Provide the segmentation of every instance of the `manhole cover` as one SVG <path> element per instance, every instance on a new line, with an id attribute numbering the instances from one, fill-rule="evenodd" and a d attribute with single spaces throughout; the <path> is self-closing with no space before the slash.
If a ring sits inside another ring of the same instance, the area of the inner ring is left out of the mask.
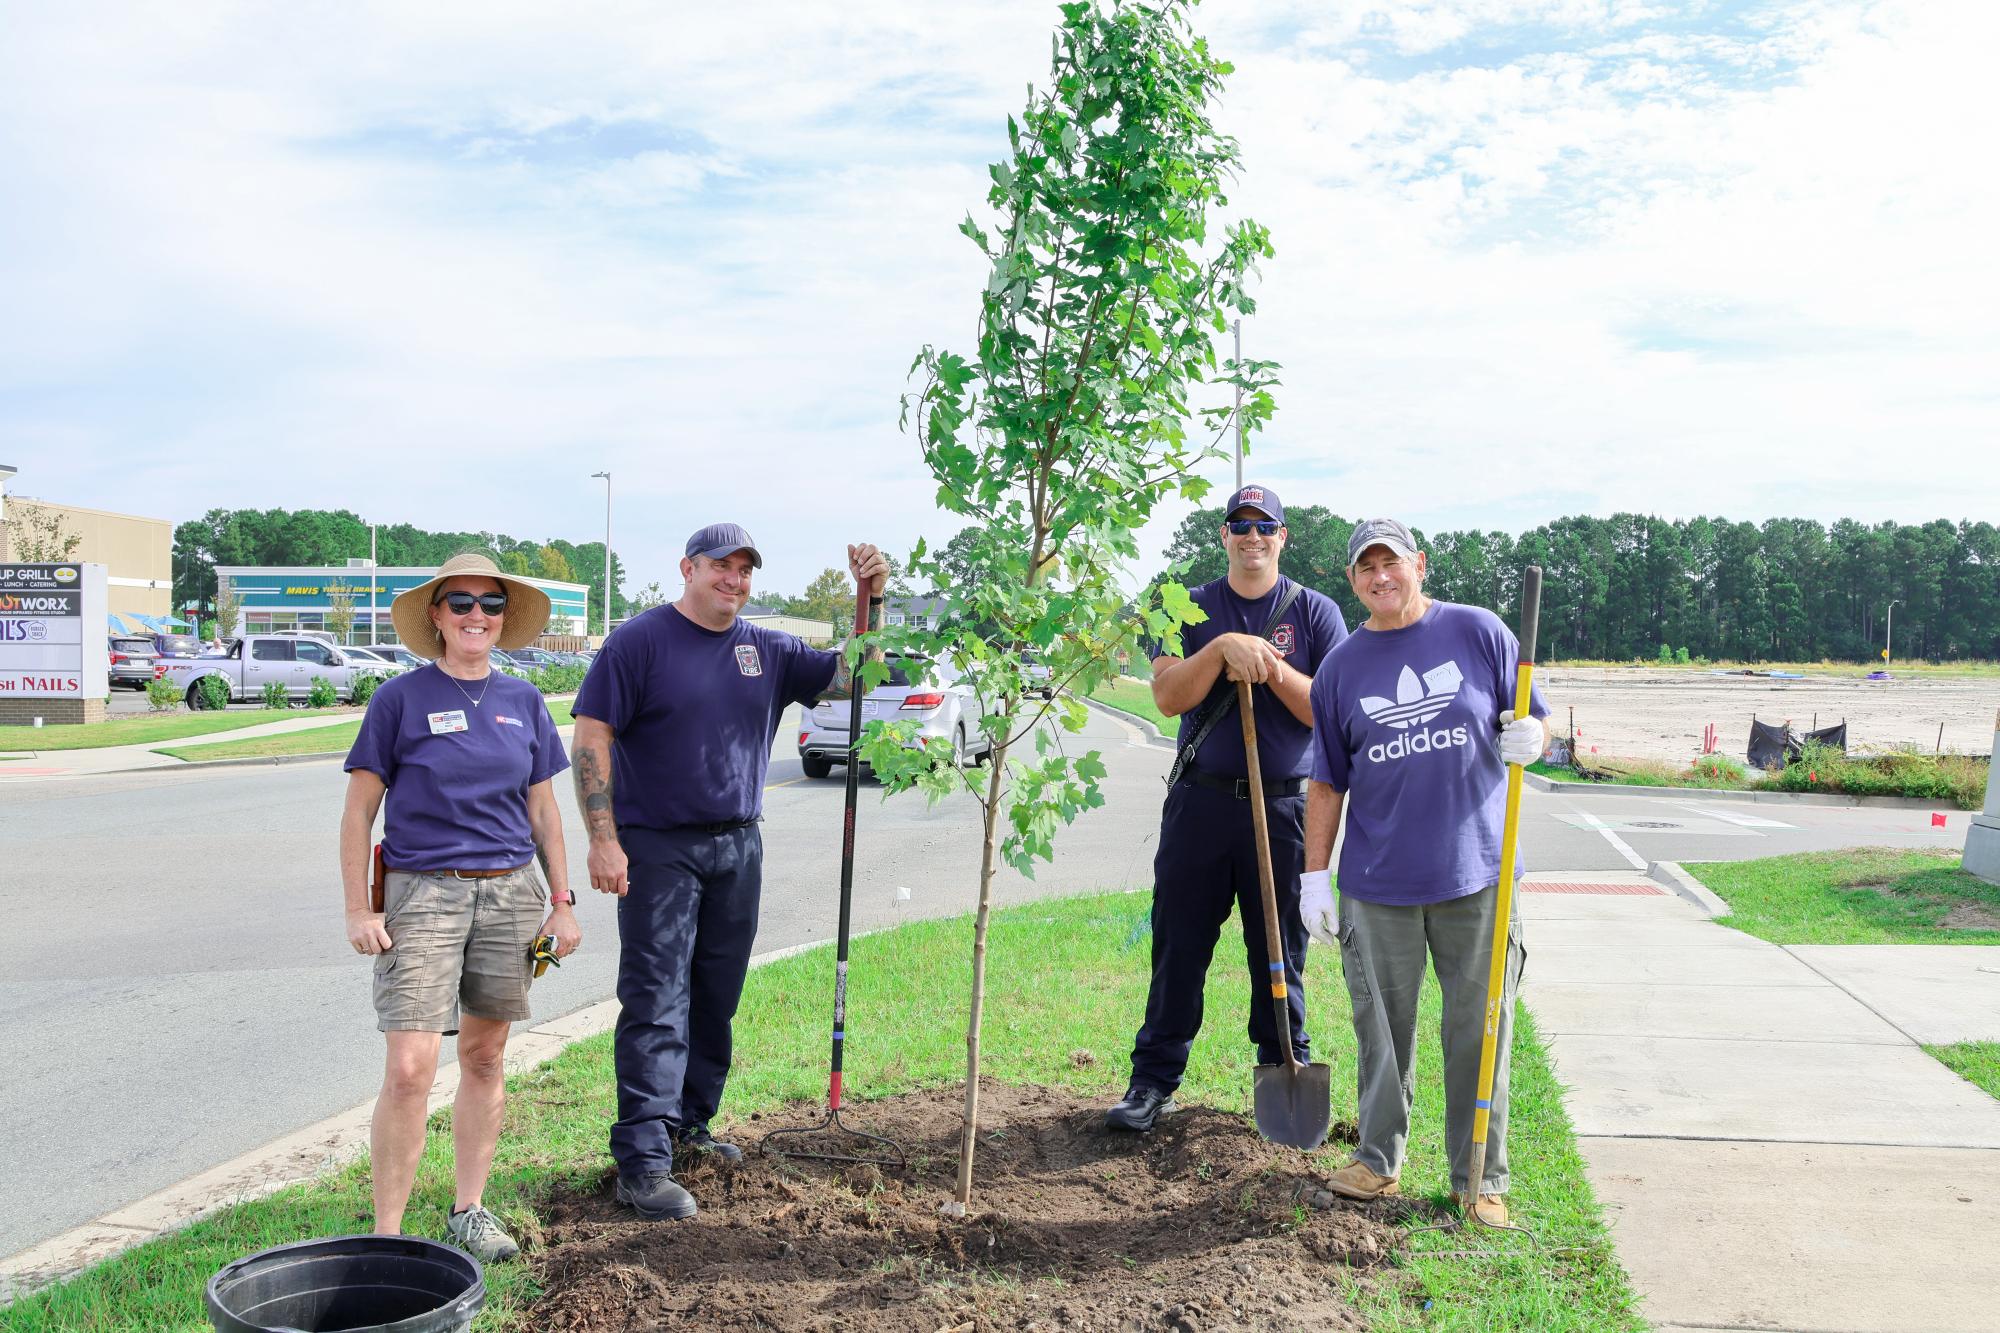
<path id="1" fill-rule="evenodd" d="M 1682 824 L 1676 822 L 1662 821 L 1629 821 L 1627 827 L 1635 829 L 1646 829 L 1650 830 L 1683 828 Z"/>

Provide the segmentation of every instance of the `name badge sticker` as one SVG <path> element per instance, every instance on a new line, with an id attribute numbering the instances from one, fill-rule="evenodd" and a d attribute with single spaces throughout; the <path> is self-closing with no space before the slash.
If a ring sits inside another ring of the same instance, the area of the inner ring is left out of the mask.
<path id="1" fill-rule="evenodd" d="M 450 711 L 431 713 L 428 717 L 431 734 L 436 735 L 447 734 L 468 731 L 468 724 L 463 710 L 450 710 Z"/>
<path id="2" fill-rule="evenodd" d="M 1424 673 L 1422 679 L 1429 693 L 1433 695 L 1451 693 L 1455 693 L 1462 683 L 1462 675 L 1454 660 L 1447 662 Z"/>

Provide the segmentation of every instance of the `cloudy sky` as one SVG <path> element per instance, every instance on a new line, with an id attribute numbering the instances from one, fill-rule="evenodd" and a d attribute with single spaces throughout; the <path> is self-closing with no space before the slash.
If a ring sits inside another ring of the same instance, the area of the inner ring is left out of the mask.
<path id="1" fill-rule="evenodd" d="M 668 585 L 686 532 L 719 516 L 744 521 L 767 551 L 766 587 L 795 592 L 858 534 L 895 548 L 953 531 L 896 416 L 905 370 L 924 342 L 968 348 L 984 263 L 956 230 L 1004 146 L 1003 120 L 1046 69 L 1053 3 L 356 3 L 111 5 L 0 0 L 0 461 L 20 468 L 16 492 L 182 521 L 215 506 L 345 507 L 374 520 L 589 541 L 602 532 L 603 468 L 615 473 L 618 547 L 634 576 Z M 1284 363 L 1278 418 L 1250 467 L 1292 499 L 1442 526 L 1525 527 L 1570 512 L 1991 520 L 2000 506 L 2000 210 L 1989 56 L 2000 47 L 2000 7 L 1987 0 L 1768 3 L 1620 0 L 1209 0 L 1196 20 L 1237 70 L 1218 118 L 1243 144 L 1247 170 L 1232 203 L 1272 227 L 1276 245 L 1245 351 Z"/>

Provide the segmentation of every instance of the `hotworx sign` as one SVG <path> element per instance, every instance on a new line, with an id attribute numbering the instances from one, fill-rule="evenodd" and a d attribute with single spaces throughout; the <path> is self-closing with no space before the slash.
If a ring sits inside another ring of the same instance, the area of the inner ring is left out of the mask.
<path id="1" fill-rule="evenodd" d="M 100 564 L 0 564 L 0 698 L 102 698 L 108 691 L 108 661 L 106 633 L 106 567 Z"/>

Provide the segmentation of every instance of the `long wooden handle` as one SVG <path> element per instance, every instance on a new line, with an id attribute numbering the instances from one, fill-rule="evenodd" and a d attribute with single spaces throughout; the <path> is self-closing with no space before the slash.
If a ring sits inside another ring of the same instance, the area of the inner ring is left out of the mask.
<path id="1" fill-rule="evenodd" d="M 1257 855 L 1270 982 L 1278 1039 L 1285 1063 L 1297 1064 L 1290 1031 L 1285 961 L 1278 915 L 1267 819 L 1253 711 L 1251 683 L 1238 680 L 1237 685 Z"/>
<path id="2" fill-rule="evenodd" d="M 1501 1015 L 1516 869 L 1523 766 L 1507 764 L 1506 798 L 1501 859 L 1489 963 L 1488 991 L 1478 1076 L 1468 1176 L 1468 1213 L 1472 1212 L 1483 1184 L 1493 1087 L 1497 1066 L 1497 1038 Z M 1531 565 L 1524 571 L 1522 619 L 1513 708 L 1516 719 L 1529 716 L 1532 704 L 1532 676 L 1537 638 L 1542 569 Z"/>

